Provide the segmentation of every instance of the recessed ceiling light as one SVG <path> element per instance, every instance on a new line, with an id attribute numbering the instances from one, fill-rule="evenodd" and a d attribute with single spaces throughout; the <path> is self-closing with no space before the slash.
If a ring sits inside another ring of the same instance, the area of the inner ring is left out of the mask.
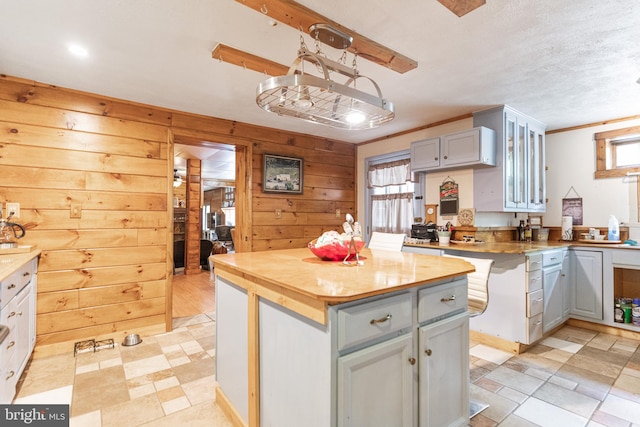
<path id="1" fill-rule="evenodd" d="M 67 48 L 71 53 L 77 56 L 84 57 L 88 56 L 88 51 L 84 47 L 77 45 L 71 45 Z"/>

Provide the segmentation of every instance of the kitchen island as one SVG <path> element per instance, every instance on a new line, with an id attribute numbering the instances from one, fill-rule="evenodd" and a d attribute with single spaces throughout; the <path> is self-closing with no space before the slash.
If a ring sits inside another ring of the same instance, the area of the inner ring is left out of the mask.
<path id="1" fill-rule="evenodd" d="M 215 255 L 216 299 L 216 326 L 217 400 L 234 424 L 240 426 L 380 426 L 397 425 L 408 426 L 466 425 L 468 421 L 468 327 L 466 274 L 474 270 L 472 265 L 461 260 L 417 254 L 362 250 L 363 265 L 345 265 L 341 262 L 321 261 L 305 248 L 262 252 Z"/>

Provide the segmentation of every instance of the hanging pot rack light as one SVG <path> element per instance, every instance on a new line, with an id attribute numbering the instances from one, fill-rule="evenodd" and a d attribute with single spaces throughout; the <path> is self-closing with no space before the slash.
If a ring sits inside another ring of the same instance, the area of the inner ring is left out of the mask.
<path id="1" fill-rule="evenodd" d="M 379 85 L 370 78 L 359 74 L 354 58 L 353 68 L 321 56 L 320 52 L 312 53 L 307 49 L 301 35 L 301 44 L 296 58 L 285 75 L 270 78 L 258 85 L 256 100 L 257 104 L 266 111 L 297 118 L 338 128 L 357 130 L 375 128 L 395 118 L 394 104 L 383 98 Z M 351 43 L 351 37 L 324 24 L 312 25 L 312 33 L 315 32 L 316 42 L 324 40 L 332 46 L 348 47 Z M 364 92 L 356 88 L 356 81 L 361 78 L 368 80 L 375 90 L 374 94 Z M 316 64 L 315 69 L 320 73 L 320 77 L 304 72 L 304 61 Z M 347 78 L 342 84 L 331 79 L 330 72 L 335 72 Z"/>

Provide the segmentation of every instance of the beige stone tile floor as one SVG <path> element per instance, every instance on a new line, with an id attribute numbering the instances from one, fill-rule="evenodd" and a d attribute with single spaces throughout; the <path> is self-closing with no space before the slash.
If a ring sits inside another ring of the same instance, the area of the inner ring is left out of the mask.
<path id="1" fill-rule="evenodd" d="M 514 355 L 476 343 L 470 342 L 471 398 L 489 404 L 487 408 L 469 422 L 472 427 L 491 427 L 495 426 L 516 427 L 539 426 L 640 427 L 640 341 L 564 325 L 551 336 L 519 355 Z"/>
<path id="2" fill-rule="evenodd" d="M 175 320 L 175 331 L 146 338 L 137 346 L 101 350 L 95 353 L 81 353 L 74 358 L 72 348 L 69 354 L 33 360 L 20 380 L 21 385 L 15 403 L 71 403 L 71 426 L 173 426 L 178 425 L 224 427 L 231 425 L 222 413 L 215 400 L 215 316 L 210 313 Z M 489 407 L 470 421 L 472 427 L 499 426 L 503 427 L 537 426 L 640 427 L 640 341 L 569 326 L 565 326 L 521 355 L 514 355 L 474 342 L 470 342 L 471 395 L 473 399 L 488 403 Z"/>
<path id="3" fill-rule="evenodd" d="M 177 425 L 225 427 L 232 426 L 215 402 L 215 317 L 212 313 L 174 319 L 174 331 L 167 333 L 144 338 L 141 344 L 129 347 L 117 345 L 112 348 L 103 348 L 97 351 L 81 352 L 74 357 L 73 349 L 67 354 L 32 360 L 20 380 L 18 393 L 13 403 L 57 403 L 70 404 L 70 426 L 80 427 L 113 426 L 173 426 Z"/>

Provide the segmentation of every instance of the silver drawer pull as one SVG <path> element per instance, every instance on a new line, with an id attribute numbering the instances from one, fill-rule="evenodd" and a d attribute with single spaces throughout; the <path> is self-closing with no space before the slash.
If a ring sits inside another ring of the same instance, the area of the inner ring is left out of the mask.
<path id="1" fill-rule="evenodd" d="M 453 295 L 447 298 L 441 298 L 441 302 L 446 303 L 446 302 L 455 301 L 456 299 L 455 295 Z"/>
<path id="2" fill-rule="evenodd" d="M 379 319 L 372 319 L 370 322 L 371 326 L 372 325 L 385 322 L 391 319 L 392 318 L 392 314 L 388 314 L 384 317 Z"/>

